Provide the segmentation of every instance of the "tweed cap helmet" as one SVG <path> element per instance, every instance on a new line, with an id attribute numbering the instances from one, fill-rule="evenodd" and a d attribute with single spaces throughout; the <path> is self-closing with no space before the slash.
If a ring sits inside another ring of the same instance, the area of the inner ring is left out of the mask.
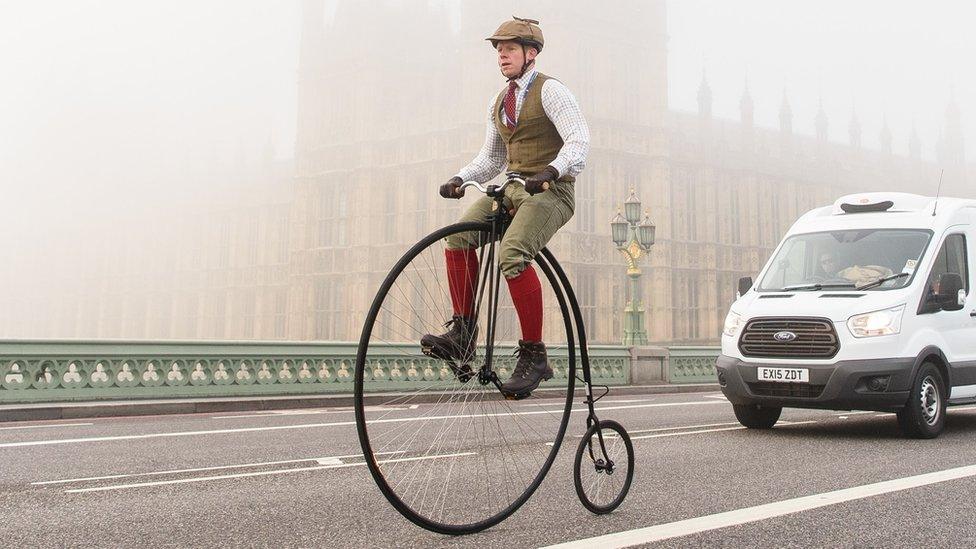
<path id="1" fill-rule="evenodd" d="M 534 47 L 541 53 L 544 43 L 544 38 L 538 21 L 530 19 L 521 18 L 513 16 L 512 20 L 506 21 L 501 24 L 492 36 L 485 39 L 491 42 L 493 47 L 497 47 L 497 43 L 501 41 L 513 40 L 527 47 Z"/>

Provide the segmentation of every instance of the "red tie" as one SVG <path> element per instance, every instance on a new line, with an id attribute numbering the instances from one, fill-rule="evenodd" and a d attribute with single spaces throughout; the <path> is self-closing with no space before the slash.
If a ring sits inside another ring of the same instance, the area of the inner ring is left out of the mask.
<path id="1" fill-rule="evenodd" d="M 514 80 L 509 82 L 509 87 L 506 95 L 504 99 L 504 110 L 506 115 L 508 128 L 514 131 L 516 123 L 516 93 L 517 85 Z"/>

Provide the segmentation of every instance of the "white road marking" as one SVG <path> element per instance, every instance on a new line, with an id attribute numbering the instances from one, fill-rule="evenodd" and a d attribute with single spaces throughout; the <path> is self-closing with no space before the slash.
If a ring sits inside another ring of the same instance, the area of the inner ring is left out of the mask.
<path id="1" fill-rule="evenodd" d="M 656 400 L 655 398 L 644 398 L 642 399 L 628 399 L 624 400 L 624 399 L 619 400 L 615 399 L 605 400 L 600 400 L 606 404 L 612 404 L 633 403 L 650 402 Z"/>
<path id="2" fill-rule="evenodd" d="M 837 504 L 943 482 L 976 476 L 976 464 L 924 474 L 901 478 L 786 500 L 663 524 L 578 540 L 550 546 L 545 549 L 606 548 L 620 548 L 650 543 L 763 520 Z"/>
<path id="3" fill-rule="evenodd" d="M 707 424 L 684 426 L 669 427 L 635 430 L 627 430 L 628 435 L 631 435 L 631 439 L 642 438 L 649 438 L 651 437 L 643 436 L 636 437 L 632 434 L 639 433 L 647 433 L 669 431 L 673 431 L 704 428 L 705 427 L 709 427 L 733 425 L 739 425 L 738 421 L 737 422 L 725 423 Z M 577 435 L 571 435 L 570 438 L 582 438 L 585 434 L 579 434 Z M 614 438 L 616 435 L 605 435 L 605 438 Z M 688 433 L 677 433 L 680 434 L 694 434 L 694 432 Z M 550 447 L 553 443 L 547 443 Z"/>
<path id="4" fill-rule="evenodd" d="M 306 462 L 313 461 L 323 465 L 342 463 L 341 459 L 361 458 L 363 454 L 352 454 L 348 455 L 318 458 L 310 458 L 274 461 L 194 468 L 157 471 L 138 473 L 120 474 L 92 477 L 32 482 L 31 485 L 47 485 L 126 478 L 176 474 L 206 471 L 246 468 Z M 377 455 L 387 455 L 403 452 L 378 452 Z"/>
<path id="5" fill-rule="evenodd" d="M 0 427 L 0 430 L 24 430 L 31 429 L 54 428 L 66 427 L 85 426 L 90 426 L 95 425 L 92 423 L 72 423 L 68 424 L 62 424 L 40 425 L 30 425 L 20 426 L 4 427 Z"/>
<path id="6" fill-rule="evenodd" d="M 632 436 L 632 440 L 688 435 L 716 432 L 737 430 L 746 429 L 746 427 L 740 425 L 737 423 L 715 424 L 715 426 L 726 425 L 737 425 L 734 427 L 727 427 L 711 429 L 704 429 L 688 431 L 654 434 L 650 435 Z M 784 427 L 805 424 L 816 423 L 816 421 L 790 422 L 786 421 L 781 421 L 777 424 Z M 710 425 L 703 425 L 701 426 L 693 426 L 688 428 L 706 427 Z M 666 430 L 674 430 L 680 428 L 670 428 Z"/>
<path id="7" fill-rule="evenodd" d="M 842 416 L 838 416 L 837 415 L 838 419 L 844 420 L 848 419 L 848 416 L 844 415 L 840 415 Z"/>
<path id="8" fill-rule="evenodd" d="M 960 406 L 958 407 L 954 406 L 949 408 L 949 410 L 954 411 L 972 410 L 976 409 L 976 406 Z"/>
<path id="9" fill-rule="evenodd" d="M 704 398 L 727 400 L 727 398 L 723 395 L 704 395 Z"/>
<path id="10" fill-rule="evenodd" d="M 738 426 L 736 427 L 729 427 L 719 428 L 688 431 L 666 433 L 662 433 L 647 435 L 633 436 L 630 440 L 634 440 L 680 436 L 716 432 L 737 430 L 746 429 L 744 426 Z"/>
<path id="11" fill-rule="evenodd" d="M 631 409 L 640 408 L 663 407 L 688 406 L 708 405 L 717 404 L 724 404 L 720 402 L 708 401 L 691 401 L 689 402 L 665 403 L 643 404 L 639 405 L 613 406 L 599 406 L 595 407 L 595 410 L 600 411 L 608 410 Z M 573 412 L 583 411 L 587 411 L 585 408 L 581 410 L 574 409 Z"/>
<path id="12" fill-rule="evenodd" d="M 249 414 L 242 414 L 222 416 L 214 416 L 210 419 L 227 419 L 250 418 L 281 417 L 304 415 L 337 414 L 342 413 L 353 413 L 355 408 L 349 407 L 343 407 L 341 408 L 320 409 L 312 410 L 286 410 L 268 411 Z M 406 407 L 395 407 L 367 406 L 364 411 L 402 411 L 416 409 L 419 405 L 414 405 L 408 408 Z"/>
<path id="13" fill-rule="evenodd" d="M 635 440 L 689 435 L 747 429 L 736 422 L 732 423 L 725 423 L 691 426 L 650 429 L 634 431 L 628 431 L 628 434 L 646 432 L 671 431 L 680 431 L 678 432 L 671 432 L 648 435 L 631 436 L 631 441 Z M 782 421 L 777 424 L 783 427 L 814 423 L 818 421 L 808 421 L 794 422 Z M 735 425 L 735 427 L 729 427 L 710 429 L 698 429 L 699 427 L 718 426 L 723 425 Z M 582 438 L 583 435 L 575 435 L 571 438 Z M 604 438 L 616 438 L 612 434 Z M 553 446 L 553 442 L 547 442 L 546 445 Z M 686 429 L 697 429 L 697 430 L 688 430 Z"/>
<path id="14" fill-rule="evenodd" d="M 696 429 L 710 427 L 716 427 L 732 425 L 739 425 L 739 422 L 728 422 L 726 423 L 718 423 L 670 427 L 666 427 L 649 429 L 633 430 L 628 430 L 628 434 L 643 433 L 657 432 L 688 429 Z"/>
<path id="15" fill-rule="evenodd" d="M 0 443 L 0 448 L 8 448 L 66 444 L 146 439 L 242 433 L 329 427 L 354 426 L 356 421 L 339 421 L 339 422 L 240 428 L 193 431 L 185 431 L 128 435 L 30 441 Z M 510 412 L 483 414 L 469 414 L 381 419 L 369 421 L 370 425 L 389 423 L 487 417 L 505 417 L 529 415 L 552 414 L 552 411 L 541 410 L 540 411 Z M 699 402 L 664 403 L 601 407 L 597 410 L 607 410 L 720 404 L 716 401 L 701 401 Z M 573 413 L 586 412 L 586 409 L 574 410 Z"/>
<path id="16" fill-rule="evenodd" d="M 288 469 L 213 476 L 150 482 L 114 485 L 100 487 L 73 489 L 65 490 L 65 493 L 82 493 L 106 491 L 166 485 L 193 483 L 227 479 L 253 477 L 294 473 L 318 470 L 346 468 L 352 467 L 365 466 L 365 461 L 356 463 L 341 463 Z M 405 458 L 397 458 L 377 461 L 378 464 L 406 462 L 433 459 L 439 459 L 475 455 L 474 451 L 462 453 L 446 454 Z"/>
<path id="17" fill-rule="evenodd" d="M 291 416 L 306 415 L 339 414 L 349 414 L 353 413 L 353 409 L 347 410 L 307 411 L 288 413 L 269 413 L 247 414 L 224 416 L 214 416 L 210 419 L 230 419 L 253 418 L 279 418 Z"/>

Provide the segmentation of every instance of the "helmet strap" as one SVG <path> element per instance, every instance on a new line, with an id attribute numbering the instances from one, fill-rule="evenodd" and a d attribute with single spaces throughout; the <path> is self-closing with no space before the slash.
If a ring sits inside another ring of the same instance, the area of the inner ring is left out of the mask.
<path id="1" fill-rule="evenodd" d="M 520 44 L 523 52 L 523 65 L 521 70 L 518 76 L 509 79 L 509 81 L 516 80 L 522 78 L 529 68 L 534 64 L 535 60 L 527 61 L 527 53 L 526 49 L 525 44 Z"/>

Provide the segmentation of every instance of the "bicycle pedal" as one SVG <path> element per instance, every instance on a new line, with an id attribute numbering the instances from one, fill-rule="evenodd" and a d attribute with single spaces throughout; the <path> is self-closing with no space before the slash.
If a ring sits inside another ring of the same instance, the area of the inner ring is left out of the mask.
<path id="1" fill-rule="evenodd" d="M 447 363 L 457 378 L 461 383 L 467 383 L 470 379 L 474 377 L 474 372 L 470 365 L 466 364 L 461 366 L 457 366 L 453 363 Z"/>
<path id="2" fill-rule="evenodd" d="M 531 396 L 531 392 L 527 392 L 529 393 L 511 394 L 503 393 L 506 400 L 516 401 L 525 399 Z"/>

